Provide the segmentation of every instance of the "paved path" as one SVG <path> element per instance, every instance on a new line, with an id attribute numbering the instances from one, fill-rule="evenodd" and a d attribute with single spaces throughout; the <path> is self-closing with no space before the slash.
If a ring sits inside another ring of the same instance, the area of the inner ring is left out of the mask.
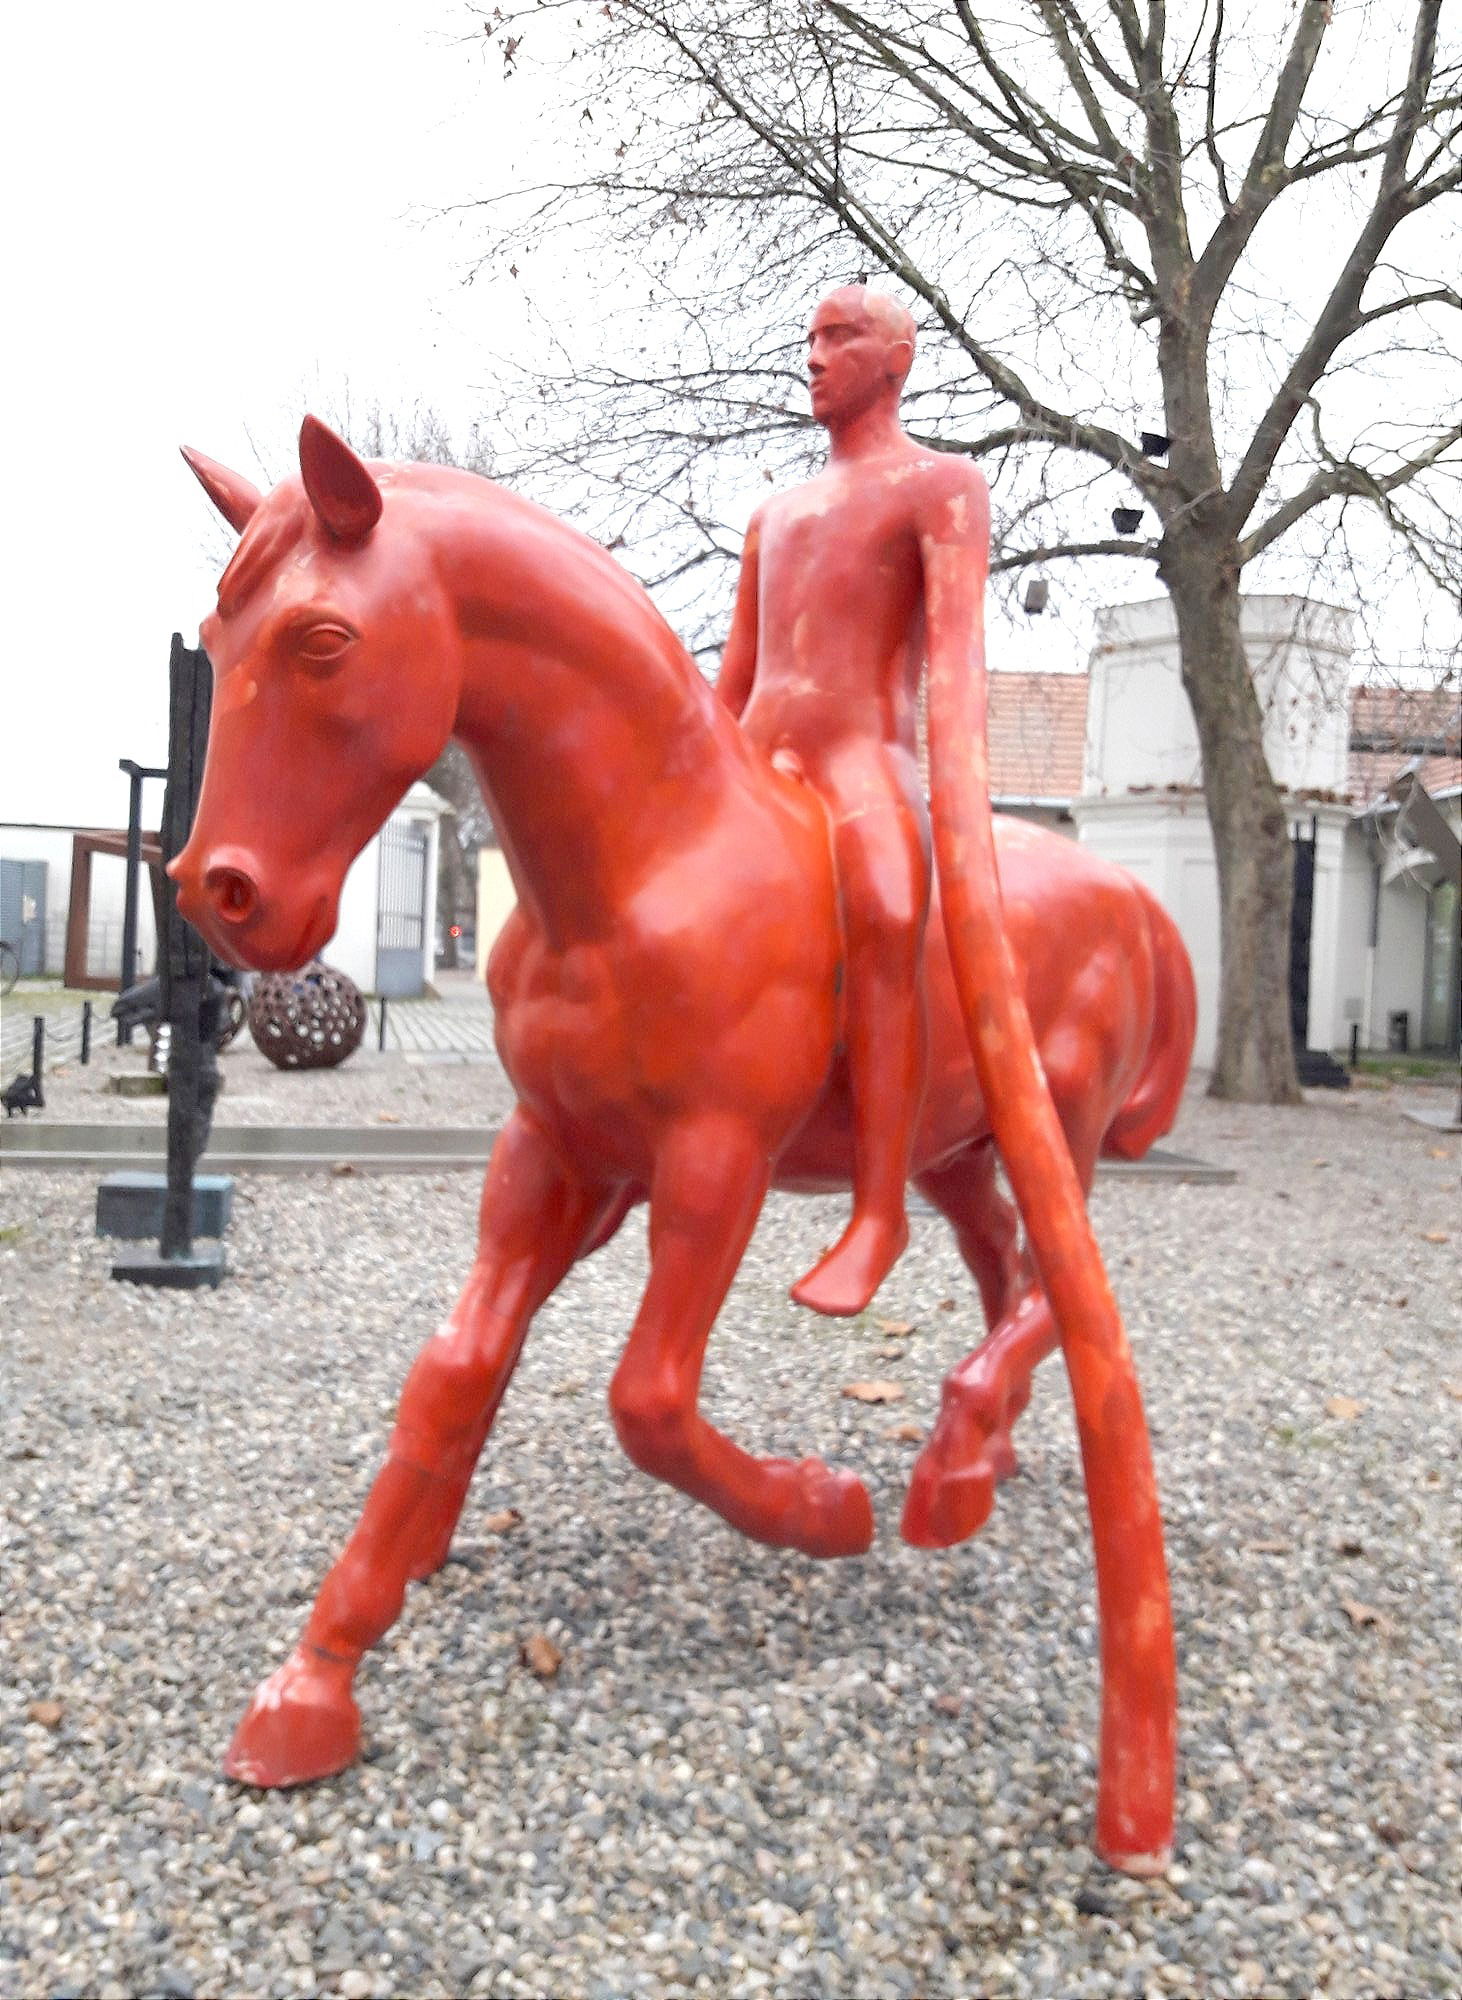
<path id="1" fill-rule="evenodd" d="M 484 988 L 472 974 L 437 974 L 439 997 L 386 1002 L 386 1048 L 406 1053 L 474 1055 L 493 1053 L 492 1015 Z M 379 1043 L 379 1002 L 372 1002 L 372 1028 Z"/>

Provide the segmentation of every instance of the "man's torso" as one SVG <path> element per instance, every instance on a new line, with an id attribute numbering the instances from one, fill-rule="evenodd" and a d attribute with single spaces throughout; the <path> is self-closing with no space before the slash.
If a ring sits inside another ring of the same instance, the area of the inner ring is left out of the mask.
<path id="1" fill-rule="evenodd" d="M 923 581 L 918 522 L 933 485 L 946 477 L 949 461 L 913 445 L 899 455 L 829 467 L 814 479 L 768 502 L 761 512 L 758 583 L 759 625 L 755 682 L 741 721 L 748 735 L 764 749 L 791 748 L 812 767 L 841 741 L 855 737 L 914 752 L 917 686 L 924 652 Z"/>

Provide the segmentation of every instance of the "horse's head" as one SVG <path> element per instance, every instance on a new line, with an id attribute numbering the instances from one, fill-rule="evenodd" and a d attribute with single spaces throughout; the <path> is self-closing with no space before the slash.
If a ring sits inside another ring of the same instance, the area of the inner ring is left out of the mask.
<path id="1" fill-rule="evenodd" d="M 262 498 L 247 482 L 194 452 L 183 454 L 219 510 L 243 537 L 220 583 L 217 610 L 200 629 L 216 677 L 203 789 L 189 842 L 168 870 L 179 885 L 179 909 L 225 960 L 262 969 L 293 969 L 318 952 L 334 931 L 340 888 L 349 865 L 409 786 L 439 755 L 453 724 L 461 677 L 461 641 L 428 550 L 386 474 L 379 480 L 326 426 L 307 416 L 300 434 L 300 473 Z"/>

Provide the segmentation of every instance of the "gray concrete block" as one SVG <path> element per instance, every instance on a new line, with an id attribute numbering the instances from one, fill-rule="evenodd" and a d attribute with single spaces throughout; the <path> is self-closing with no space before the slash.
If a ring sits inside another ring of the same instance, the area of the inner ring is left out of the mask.
<path id="1" fill-rule="evenodd" d="M 139 1241 L 160 1236 L 166 1192 L 166 1174 L 152 1171 L 117 1171 L 104 1176 L 97 1189 L 95 1232 L 98 1236 Z M 231 1176 L 216 1174 L 194 1175 L 192 1232 L 196 1237 L 217 1238 L 223 1235 L 230 1221 L 235 1182 Z"/>

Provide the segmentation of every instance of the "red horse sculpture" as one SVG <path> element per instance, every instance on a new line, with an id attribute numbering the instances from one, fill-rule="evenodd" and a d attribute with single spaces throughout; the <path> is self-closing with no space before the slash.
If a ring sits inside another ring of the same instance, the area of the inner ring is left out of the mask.
<path id="1" fill-rule="evenodd" d="M 257 1692 L 230 1746 L 225 1768 L 252 1785 L 294 1785 L 344 1768 L 360 1747 L 353 1674 L 399 1613 L 408 1582 L 439 1568 L 533 1315 L 575 1263 L 608 1241 L 633 1205 L 648 1200 L 651 1274 L 609 1394 L 615 1428 L 630 1458 L 762 1541 L 825 1557 L 866 1551 L 874 1523 L 863 1482 L 818 1461 L 754 1458 L 708 1424 L 696 1407 L 706 1341 L 771 1186 L 824 1191 L 849 1185 L 852 1122 L 840 1056 L 839 919 L 826 816 L 814 793 L 752 750 L 644 592 L 602 549 L 537 507 L 478 477 L 440 467 L 364 464 L 322 424 L 304 422 L 300 473 L 267 495 L 193 452 L 188 461 L 241 540 L 201 634 L 218 676 L 205 780 L 192 838 L 173 866 L 182 910 L 224 959 L 262 969 L 296 967 L 327 942 L 347 866 L 452 735 L 473 759 L 520 898 L 488 966 L 499 1048 L 519 1100 L 487 1167 L 476 1258 L 457 1306 L 410 1371 L 385 1465 L 291 1657 Z M 1171 1125 L 1190 1058 L 1194 1015 L 1191 968 L 1171 922 L 1140 884 L 1075 844 L 1026 824 L 1002 820 L 995 833 L 1009 950 L 1076 1178 L 1085 1191 L 1101 1152 L 1136 1158 Z M 915 1148 L 915 1184 L 950 1219 L 982 1300 L 990 1335 L 945 1383 L 941 1414 L 913 1472 L 902 1533 L 925 1547 L 957 1543 L 988 1517 L 1035 1366 L 1059 1338 L 1045 1291 L 1071 1293 L 1080 1246 L 1033 1244 L 1046 1287 L 1018 1249 L 1015 1214 L 996 1188 L 996 1146 L 938 909 L 927 935 L 928 1082 Z M 1091 1499 L 1101 1597 L 1104 1711 L 1096 1841 L 1109 1862 L 1142 1873 L 1162 1867 L 1171 1837 L 1174 1721 L 1171 1637 L 1155 1490 L 1126 1342 L 1079 1341 L 1063 1321 Z"/>

